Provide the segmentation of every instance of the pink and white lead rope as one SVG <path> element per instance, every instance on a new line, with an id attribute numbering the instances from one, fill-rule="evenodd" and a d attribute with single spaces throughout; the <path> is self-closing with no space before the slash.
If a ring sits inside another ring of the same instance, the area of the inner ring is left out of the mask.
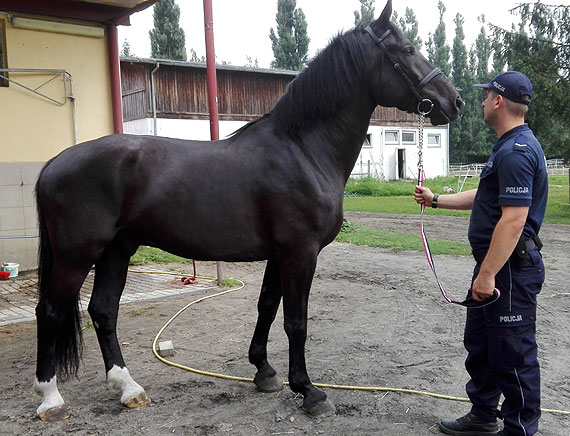
<path id="1" fill-rule="evenodd" d="M 428 240 L 424 230 L 423 216 L 425 209 L 425 202 L 420 205 L 421 210 L 420 217 L 420 225 L 421 237 L 424 250 L 429 266 L 433 273 L 441 293 L 447 302 L 463 306 L 469 308 L 481 308 L 493 303 L 498 300 L 501 294 L 499 289 L 495 288 L 494 291 L 493 296 L 481 301 L 474 300 L 470 294 L 464 301 L 457 301 L 451 298 L 451 297 L 441 284 L 437 275 L 432 254 L 430 250 Z M 418 185 L 423 187 L 424 177 L 424 172 L 422 167 L 420 165 L 418 177 Z"/>

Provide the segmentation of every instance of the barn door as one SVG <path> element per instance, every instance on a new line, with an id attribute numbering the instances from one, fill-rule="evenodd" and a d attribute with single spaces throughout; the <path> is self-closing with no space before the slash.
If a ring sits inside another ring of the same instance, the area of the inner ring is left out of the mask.
<path id="1" fill-rule="evenodd" d="M 406 178 L 406 164 L 405 149 L 397 149 L 397 177 L 398 179 L 402 179 Z"/>

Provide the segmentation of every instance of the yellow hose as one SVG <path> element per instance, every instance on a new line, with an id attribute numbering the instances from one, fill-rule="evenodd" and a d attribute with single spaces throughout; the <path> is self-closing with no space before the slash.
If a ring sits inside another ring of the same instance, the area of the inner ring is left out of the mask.
<path id="1" fill-rule="evenodd" d="M 157 345 L 159 338 L 169 325 L 183 312 L 189 307 L 202 301 L 238 291 L 244 288 L 245 284 L 240 280 L 237 280 L 242 283 L 239 287 L 227 290 L 203 297 L 189 303 L 173 315 L 159 331 L 155 337 L 152 346 L 152 350 L 157 359 L 168 365 L 198 374 L 213 377 L 229 380 L 248 382 L 253 382 L 252 378 L 241 377 L 228 375 L 201 370 L 167 360 L 158 354 Z M 461 402 L 470 402 L 469 398 L 451 396 L 424 391 L 389 387 L 365 386 L 357 386 L 315 383 L 314 386 L 323 388 L 349 390 L 391 392 L 418 395 L 440 399 Z M 547 413 L 563 415 L 570 415 L 570 411 L 551 409 L 541 409 L 542 413 Z M 131 271 L 135 272 L 178 275 L 180 274 L 156 271 Z M 198 276 L 200 278 L 205 278 L 213 280 L 215 278 Z M 283 385 L 288 385 L 288 382 L 283 382 Z"/>

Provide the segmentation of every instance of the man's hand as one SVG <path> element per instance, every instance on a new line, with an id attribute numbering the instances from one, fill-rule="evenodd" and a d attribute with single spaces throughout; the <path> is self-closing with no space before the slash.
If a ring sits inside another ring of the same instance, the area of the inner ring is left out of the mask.
<path id="1" fill-rule="evenodd" d="M 434 195 L 430 189 L 426 187 L 420 186 L 416 186 L 415 189 L 414 193 L 414 197 L 415 201 L 419 204 L 425 204 L 427 208 L 431 206 Z"/>
<path id="2" fill-rule="evenodd" d="M 494 292 L 495 286 L 495 280 L 494 276 L 485 274 L 480 272 L 476 278 L 473 283 L 472 290 L 472 295 L 474 300 L 479 301 L 492 297 Z"/>

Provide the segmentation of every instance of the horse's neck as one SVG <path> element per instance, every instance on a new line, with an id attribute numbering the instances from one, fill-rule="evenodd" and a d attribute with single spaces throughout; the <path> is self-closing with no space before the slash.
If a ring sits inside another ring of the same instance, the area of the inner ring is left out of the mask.
<path id="1" fill-rule="evenodd" d="M 318 154 L 320 159 L 327 159 L 332 167 L 336 168 L 343 179 L 345 183 L 351 173 L 359 154 L 367 132 L 374 105 L 363 95 L 361 96 L 355 93 L 340 112 L 332 119 L 316 124 L 312 132 L 325 140 L 317 141 L 309 146 Z"/>

